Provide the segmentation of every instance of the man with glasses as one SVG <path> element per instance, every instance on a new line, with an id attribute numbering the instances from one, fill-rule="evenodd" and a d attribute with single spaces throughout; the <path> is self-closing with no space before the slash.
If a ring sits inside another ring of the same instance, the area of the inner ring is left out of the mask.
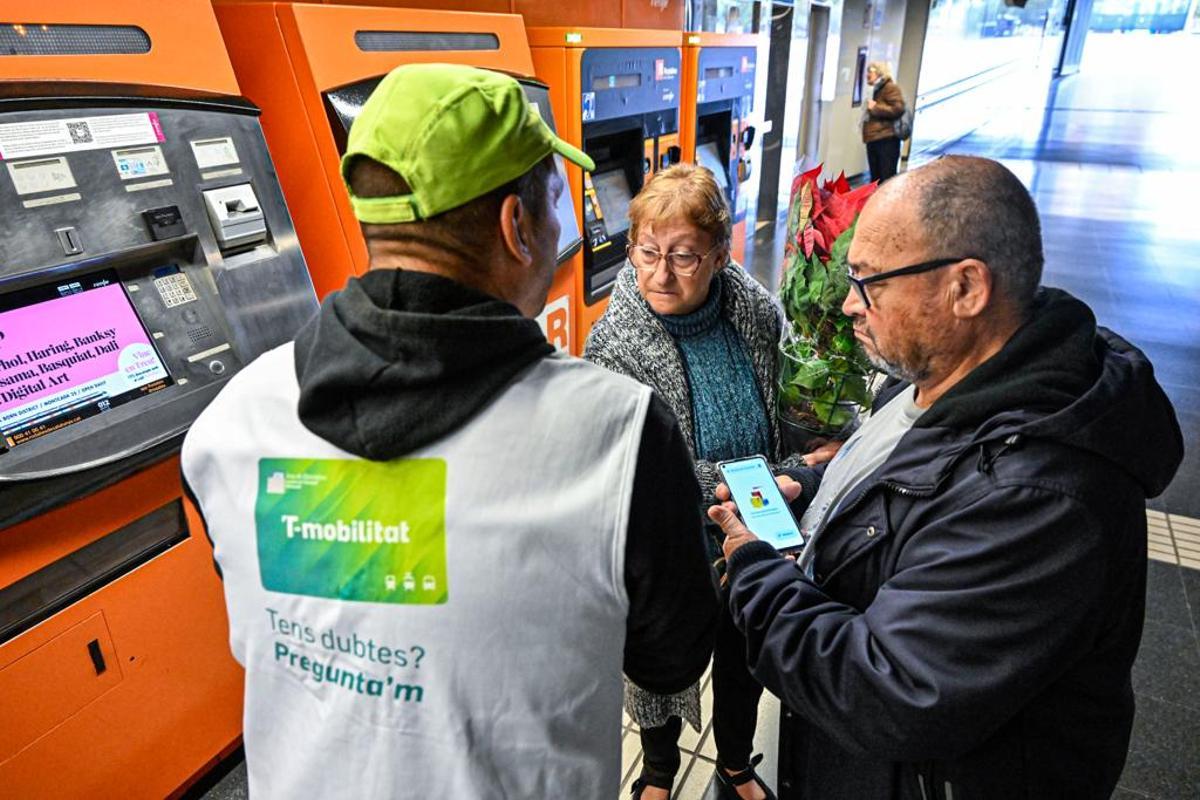
<path id="1" fill-rule="evenodd" d="M 748 533 L 727 503 L 708 512 L 725 530 L 734 619 L 747 636 L 750 671 L 784 701 L 779 796 L 811 798 L 1109 798 L 1123 767 L 1134 714 L 1130 675 L 1143 623 L 1146 573 L 1145 500 L 1164 491 L 1182 458 L 1182 441 L 1175 415 L 1143 353 L 1096 322 L 1089 307 L 1062 291 L 1039 287 L 1043 260 L 1039 220 L 1032 199 L 1014 175 L 995 161 L 948 156 L 886 183 L 864 207 L 849 253 L 850 285 L 843 307 L 871 361 L 891 375 L 867 420 L 828 466 L 780 479 L 808 538 L 798 564 L 787 560 Z"/>

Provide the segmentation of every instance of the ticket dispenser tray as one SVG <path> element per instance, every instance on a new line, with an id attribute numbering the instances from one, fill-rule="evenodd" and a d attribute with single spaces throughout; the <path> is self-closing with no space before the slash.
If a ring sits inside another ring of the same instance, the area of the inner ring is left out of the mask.
<path id="1" fill-rule="evenodd" d="M 239 247 L 253 245 L 266 239 L 267 231 L 263 211 L 251 184 L 244 183 L 231 186 L 205 190 L 203 196 L 207 213 L 222 251 Z"/>

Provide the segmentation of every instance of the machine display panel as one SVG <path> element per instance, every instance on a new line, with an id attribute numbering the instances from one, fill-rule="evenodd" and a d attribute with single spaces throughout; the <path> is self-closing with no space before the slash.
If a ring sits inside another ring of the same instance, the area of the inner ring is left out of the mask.
<path id="1" fill-rule="evenodd" d="M 721 158 L 716 141 L 699 144 L 696 151 L 698 164 L 708 169 L 714 174 L 719 185 L 726 191 L 729 187 L 729 178 L 727 169 Z"/>
<path id="2" fill-rule="evenodd" d="M 170 386 L 174 382 L 114 271 L 108 271 L 0 295 L 0 451 L 7 450 Z"/>
<path id="3" fill-rule="evenodd" d="M 623 169 L 617 169 L 594 174 L 592 178 L 593 187 L 602 212 L 607 233 L 611 237 L 630 229 L 629 206 L 633 198 L 629 183 Z"/>
<path id="4" fill-rule="evenodd" d="M 593 78 L 592 85 L 592 91 L 602 91 L 610 89 L 633 88 L 642 86 L 642 75 L 639 73 L 625 73 L 623 74 L 614 74 L 604 75 Z"/>

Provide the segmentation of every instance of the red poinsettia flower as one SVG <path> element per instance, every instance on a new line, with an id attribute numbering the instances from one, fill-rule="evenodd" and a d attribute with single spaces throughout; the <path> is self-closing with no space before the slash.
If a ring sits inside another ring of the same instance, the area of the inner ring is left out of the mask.
<path id="1" fill-rule="evenodd" d="M 818 166 L 797 176 L 792 185 L 793 198 L 800 197 L 801 212 L 797 220 L 798 226 L 795 236 L 794 247 L 802 251 L 807 258 L 815 255 L 823 262 L 829 261 L 831 248 L 840 235 L 852 226 L 867 200 L 878 186 L 873 182 L 852 190 L 843 172 L 835 179 L 826 181 L 822 184 L 818 183 L 822 165 Z"/>

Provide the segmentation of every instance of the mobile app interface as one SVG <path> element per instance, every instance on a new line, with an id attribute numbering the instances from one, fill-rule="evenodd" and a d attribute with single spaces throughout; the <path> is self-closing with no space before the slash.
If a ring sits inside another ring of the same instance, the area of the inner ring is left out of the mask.
<path id="1" fill-rule="evenodd" d="M 759 457 L 739 461 L 723 463 L 720 468 L 743 520 L 752 533 L 781 550 L 799 547 L 805 544 L 802 535 L 764 459 Z"/>

